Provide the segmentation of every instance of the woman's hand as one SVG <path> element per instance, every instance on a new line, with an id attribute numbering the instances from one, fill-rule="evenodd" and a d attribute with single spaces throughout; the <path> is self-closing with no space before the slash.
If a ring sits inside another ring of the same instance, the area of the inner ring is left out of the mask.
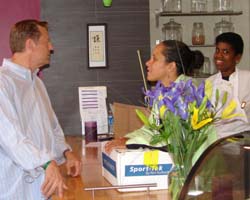
<path id="1" fill-rule="evenodd" d="M 110 141 L 105 144 L 105 152 L 109 154 L 111 153 L 113 149 L 117 148 L 121 149 L 125 149 L 126 148 L 126 144 L 127 138 L 123 137 L 121 138 L 115 139 Z"/>

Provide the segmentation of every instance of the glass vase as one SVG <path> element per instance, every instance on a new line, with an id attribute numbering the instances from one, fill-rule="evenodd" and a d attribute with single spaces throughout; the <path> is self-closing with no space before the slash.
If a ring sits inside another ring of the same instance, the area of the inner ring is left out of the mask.
<path id="1" fill-rule="evenodd" d="M 180 193 L 185 181 L 185 177 L 181 176 L 176 167 L 168 174 L 168 189 L 171 196 L 171 199 L 174 200 L 178 200 L 179 198 Z"/>

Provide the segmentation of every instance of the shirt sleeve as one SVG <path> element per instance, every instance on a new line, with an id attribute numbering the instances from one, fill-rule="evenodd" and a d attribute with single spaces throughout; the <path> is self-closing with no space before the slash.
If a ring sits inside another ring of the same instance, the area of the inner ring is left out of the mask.
<path id="1" fill-rule="evenodd" d="M 64 156 L 63 154 L 65 150 L 70 149 L 68 150 L 72 151 L 72 148 L 66 143 L 64 134 L 62 129 L 54 112 L 54 121 L 55 126 L 53 130 L 54 137 L 55 141 L 55 148 L 56 156 L 58 159 L 57 161 L 60 163 L 64 162 Z"/>
<path id="2" fill-rule="evenodd" d="M 52 107 L 51 102 L 46 89 L 42 81 L 38 81 L 41 83 L 39 83 L 41 90 L 42 95 L 44 95 L 44 103 L 47 110 L 48 117 L 52 128 L 52 136 L 54 140 L 54 147 L 55 158 L 58 163 L 61 163 L 65 161 L 64 156 L 63 154 L 65 150 L 70 149 L 68 150 L 72 151 L 72 148 L 66 143 L 64 133 L 59 122 L 55 113 Z"/>
<path id="3" fill-rule="evenodd" d="M 0 142 L 0 146 L 3 150 L 7 157 L 9 157 L 14 162 L 19 165 L 26 170 L 31 170 L 36 168 L 42 165 L 53 158 L 53 155 L 46 151 L 46 149 L 42 150 L 38 149 L 28 137 L 26 137 L 24 132 L 12 101 L 14 97 L 10 96 L 7 92 L 5 92 L 3 87 L 0 87 Z"/>

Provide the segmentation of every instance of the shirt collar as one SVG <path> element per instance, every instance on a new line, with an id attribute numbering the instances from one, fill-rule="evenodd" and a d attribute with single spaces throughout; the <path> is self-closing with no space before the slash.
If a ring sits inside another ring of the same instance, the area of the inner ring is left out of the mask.
<path id="1" fill-rule="evenodd" d="M 227 81 L 231 81 L 230 82 L 235 80 L 236 77 L 238 73 L 238 68 L 236 67 L 234 72 L 229 76 L 229 80 Z M 223 74 L 219 73 L 220 74 L 220 78 L 223 79 L 222 76 L 222 75 Z"/>
<path id="2" fill-rule="evenodd" d="M 33 77 L 37 75 L 38 69 L 36 70 L 32 73 L 31 70 L 26 68 L 21 65 L 19 65 L 13 62 L 9 59 L 5 59 L 7 58 L 3 59 L 3 64 L 1 65 L 7 68 L 16 74 L 24 79 L 29 80 L 33 80 Z"/>

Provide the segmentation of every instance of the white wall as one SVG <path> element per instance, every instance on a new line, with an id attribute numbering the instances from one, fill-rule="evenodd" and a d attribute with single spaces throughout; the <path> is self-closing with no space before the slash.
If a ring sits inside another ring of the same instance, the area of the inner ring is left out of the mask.
<path id="1" fill-rule="evenodd" d="M 205 30 L 206 44 L 214 44 L 214 35 L 213 30 L 215 23 L 219 22 L 224 17 L 227 21 L 231 20 L 234 24 L 235 32 L 239 33 L 242 37 L 244 41 L 244 53 L 241 61 L 238 66 L 243 69 L 250 69 L 250 52 L 249 41 L 250 31 L 249 21 L 250 23 L 249 11 L 250 7 L 249 0 L 234 0 L 234 11 L 242 11 L 243 15 L 231 16 L 181 16 L 173 17 L 175 21 L 182 24 L 183 32 L 183 41 L 187 44 L 191 44 L 191 35 L 193 26 L 193 22 L 203 22 Z M 161 31 L 162 27 L 162 24 L 169 22 L 170 17 L 159 17 L 159 28 L 156 27 L 155 18 L 155 10 L 160 8 L 160 0 L 149 0 L 150 4 L 150 34 L 151 50 L 155 45 L 157 40 L 162 40 L 162 35 Z M 211 64 L 213 65 L 213 59 L 214 47 L 195 47 L 203 52 L 205 56 L 210 57 Z M 182 0 L 182 12 L 190 12 L 190 4 L 191 0 Z M 208 2 L 208 11 L 212 11 L 212 1 L 210 0 Z"/>

